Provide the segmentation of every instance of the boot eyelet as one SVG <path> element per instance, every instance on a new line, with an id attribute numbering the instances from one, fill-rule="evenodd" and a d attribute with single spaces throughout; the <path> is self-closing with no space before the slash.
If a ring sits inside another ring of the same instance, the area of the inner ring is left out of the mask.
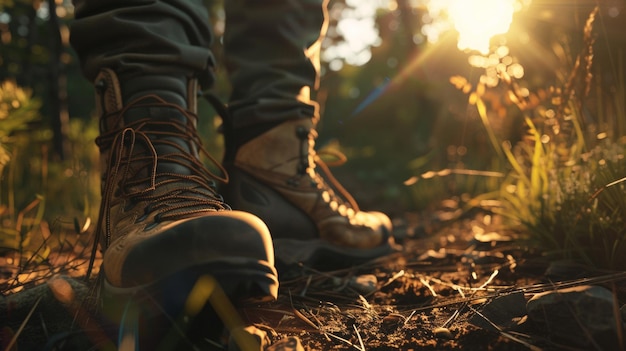
<path id="1" fill-rule="evenodd" d="M 154 222 L 157 223 L 161 222 L 162 220 L 162 215 L 161 213 L 157 213 L 154 217 Z"/>
<path id="2" fill-rule="evenodd" d="M 152 212 L 154 205 L 153 201 L 152 203 L 149 203 L 144 209 L 144 214 L 146 215 L 150 213 L 151 212 Z"/>
<path id="3" fill-rule="evenodd" d="M 144 227 L 144 231 L 148 231 L 156 227 L 157 225 L 158 227 L 159 222 L 155 222 L 157 221 L 153 222 L 149 224 Z"/>
<path id="4" fill-rule="evenodd" d="M 299 139 L 303 140 L 309 137 L 310 131 L 308 128 L 302 126 L 298 126 L 296 129 L 296 134 Z"/>
<path id="5" fill-rule="evenodd" d="M 157 213 L 154 217 L 154 221 L 144 227 L 144 231 L 148 231 L 156 227 L 161 221 L 162 215 L 161 213 Z"/>
<path id="6" fill-rule="evenodd" d="M 107 84 L 105 79 L 99 79 L 94 85 L 97 90 L 101 92 L 102 92 L 107 89 Z"/>
<path id="7" fill-rule="evenodd" d="M 135 220 L 135 224 L 140 223 L 146 220 L 148 216 L 147 214 L 143 214 L 143 215 L 139 217 Z"/>

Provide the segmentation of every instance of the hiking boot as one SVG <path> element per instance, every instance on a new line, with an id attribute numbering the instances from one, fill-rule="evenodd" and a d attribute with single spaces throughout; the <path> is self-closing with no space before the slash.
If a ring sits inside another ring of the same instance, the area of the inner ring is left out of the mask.
<path id="1" fill-rule="evenodd" d="M 277 263 L 288 266 L 301 262 L 319 269 L 338 268 L 360 263 L 392 252 L 393 241 L 390 235 L 392 228 L 390 219 L 381 212 L 362 212 L 352 197 L 331 174 L 327 166 L 314 151 L 314 141 L 317 136 L 314 119 L 298 119 L 284 122 L 243 144 L 235 152 L 231 151 L 232 159 L 225 159 L 224 165 L 230 177 L 230 182 L 220 190 L 226 200 L 235 208 L 256 214 L 267 224 L 273 237 Z"/>
<path id="2" fill-rule="evenodd" d="M 200 160 L 201 153 L 217 164 L 202 147 L 196 131 L 195 96 L 196 83 L 190 80 L 183 104 L 180 96 L 155 89 L 156 93 L 145 92 L 128 99 L 122 90 L 126 88 L 126 81 L 122 86 L 113 70 L 104 69 L 96 79 L 97 103 L 100 114 L 100 136 L 95 140 L 100 149 L 103 166 L 102 200 L 97 231 L 103 255 L 101 271 L 104 282 L 103 294 L 106 301 L 117 301 L 114 306 L 104 307 L 106 312 L 124 320 L 128 315 L 127 306 L 145 304 L 137 312 L 143 321 L 150 321 L 155 316 L 167 315 L 167 319 L 188 319 L 189 295 L 200 277 L 211 275 L 231 299 L 253 299 L 264 302 L 276 298 L 278 286 L 270 234 L 265 224 L 252 214 L 232 210 L 215 190 L 216 181 L 227 181 L 208 171 Z M 158 335 L 157 330 L 149 330 L 150 335 Z M 195 314 L 201 313 L 202 308 L 194 308 Z"/>

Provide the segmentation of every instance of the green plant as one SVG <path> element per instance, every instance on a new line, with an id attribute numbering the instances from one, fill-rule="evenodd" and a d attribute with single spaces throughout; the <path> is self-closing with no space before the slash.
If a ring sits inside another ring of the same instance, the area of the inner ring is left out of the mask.
<path id="1" fill-rule="evenodd" d="M 29 124 L 39 118 L 38 110 L 40 106 L 40 101 L 31 98 L 31 92 L 18 86 L 14 81 L 8 80 L 0 83 L 0 172 L 3 176 L 2 186 L 2 197 L 0 205 L 0 220 L 2 221 L 0 229 L 0 250 L 20 250 L 29 243 L 30 237 L 24 225 L 32 225 L 41 220 L 41 212 L 37 212 L 32 222 L 24 215 L 36 208 L 43 199 L 39 197 L 18 214 L 15 203 L 16 197 L 14 186 L 16 168 L 13 162 L 7 172 L 4 172 L 5 167 L 11 160 L 14 155 L 10 148 L 15 145 L 15 135 L 28 129 Z"/>
<path id="2" fill-rule="evenodd" d="M 485 100 L 486 89 L 480 82 L 473 92 L 461 78 L 451 80 L 459 88 L 470 94 L 469 102 L 475 106 L 488 134 L 490 142 L 498 155 L 507 162 L 509 169 L 498 190 L 478 196 L 472 200 L 471 205 L 480 207 L 484 200 L 498 200 L 499 206 L 490 209 L 510 219 L 510 224 L 523 226 L 526 238 L 553 259 L 569 259 L 604 268 L 623 270 L 626 266 L 626 200 L 624 196 L 626 171 L 624 160 L 626 149 L 623 127 L 625 101 L 623 95 L 616 94 L 609 100 L 603 99 L 601 83 L 593 79 L 594 37 L 594 24 L 598 11 L 597 7 L 590 14 L 585 26 L 582 49 L 570 69 L 562 59 L 564 72 L 556 75 L 565 78 L 560 85 L 530 92 L 504 70 L 498 72 L 501 83 L 505 88 L 507 107 L 515 107 L 523 118 L 526 131 L 520 142 L 499 141 L 490 124 L 490 102 Z M 615 74 L 618 90 L 623 88 L 623 66 Z M 597 107 L 592 120 L 589 116 L 590 106 Z M 610 114 L 604 105 L 610 105 L 616 113 Z M 589 97 L 594 85 L 599 93 Z"/>
<path id="3" fill-rule="evenodd" d="M 59 272 L 72 273 L 76 270 L 80 276 L 80 265 L 86 262 L 89 237 L 85 232 L 89 232 L 92 214 L 97 212 L 99 192 L 98 154 L 93 140 L 97 134 L 97 121 L 92 119 L 88 123 L 76 118 L 71 121 L 67 140 L 72 150 L 71 158 L 64 160 L 54 160 L 47 152 L 51 147 L 52 131 L 40 122 L 40 101 L 32 96 L 30 91 L 17 86 L 13 81 L 0 83 L 0 158 L 2 162 L 0 185 L 0 258 L 5 264 L 5 268 L 13 272 L 11 279 L 0 282 L 0 291 L 16 291 L 28 284 L 35 283 Z"/>

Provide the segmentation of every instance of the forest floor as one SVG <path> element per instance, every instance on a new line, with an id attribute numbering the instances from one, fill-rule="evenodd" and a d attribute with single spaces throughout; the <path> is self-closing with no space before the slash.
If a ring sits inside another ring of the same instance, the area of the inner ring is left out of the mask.
<path id="1" fill-rule="evenodd" d="M 497 218 L 485 212 L 473 212 L 447 221 L 441 220 L 452 213 L 409 215 L 395 223 L 399 233 L 397 252 L 372 262 L 342 270 L 321 272 L 304 267 L 282 275 L 278 301 L 267 304 L 249 306 L 243 310 L 244 317 L 257 325 L 275 330 L 274 338 L 296 335 L 308 350 L 583 350 L 595 348 L 556 340 L 526 319 L 526 301 L 537 293 L 567 287 L 595 283 L 611 288 L 621 302 L 625 292 L 624 275 L 613 272 L 594 272 L 581 270 L 576 266 L 561 265 L 557 270 L 538 252 L 523 246 L 515 238 L 519 234 L 506 230 Z M 40 284 L 18 292 L 7 294 L 7 277 L 1 282 L 5 297 L 0 297 L 0 304 L 7 311 L 0 311 L 0 350 L 19 350 L 7 347 L 15 336 L 20 350 L 45 350 L 41 345 L 56 337 L 71 338 L 79 323 L 74 318 L 81 308 L 67 308 L 71 304 L 62 284 Z M 52 290 L 51 296 L 65 306 L 57 309 L 45 297 Z M 72 279 L 75 295 L 89 293 Z M 78 327 L 78 335 L 81 328 L 90 328 L 88 323 Z M 68 346 L 55 349 L 77 349 Z M 38 307 L 40 296 L 45 300 Z"/>
<path id="2" fill-rule="evenodd" d="M 567 333 L 577 333 L 576 327 L 565 331 L 565 338 L 559 338 L 527 320 L 526 302 L 537 294 L 562 288 L 590 285 L 599 285 L 612 289 L 617 300 L 623 301 L 625 291 L 624 276 L 621 272 L 601 272 L 564 261 L 548 262 L 540 252 L 521 245 L 516 239 L 520 234 L 506 229 L 495 216 L 477 211 L 443 223 L 440 217 L 456 217 L 452 212 L 442 215 L 409 215 L 399 226 L 407 235 L 399 240 L 401 247 L 399 252 L 361 266 L 334 272 L 318 272 L 304 268 L 298 277 L 282 282 L 278 301 L 272 305 L 249 309 L 247 315 L 261 324 L 270 326 L 280 335 L 297 335 L 310 350 L 560 350 L 620 349 L 616 344 L 600 345 L 568 337 Z"/>

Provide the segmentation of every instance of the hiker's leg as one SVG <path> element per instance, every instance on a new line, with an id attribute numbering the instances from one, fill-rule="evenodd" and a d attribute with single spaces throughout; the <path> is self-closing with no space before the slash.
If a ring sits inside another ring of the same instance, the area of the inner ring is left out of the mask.
<path id="1" fill-rule="evenodd" d="M 279 260 L 285 259 L 287 264 L 302 260 L 310 264 L 350 264 L 382 255 L 390 251 L 391 221 L 382 213 L 360 211 L 355 201 L 332 177 L 314 151 L 315 129 L 320 116 L 318 104 L 310 98 L 318 84 L 319 76 L 321 42 L 327 26 L 325 0 L 276 0 L 260 2 L 253 0 L 229 0 L 225 2 L 227 22 L 224 37 L 226 61 L 233 88 L 229 106 L 230 113 L 225 119 L 226 152 L 224 163 L 232 179 L 222 193 L 233 207 L 254 213 L 264 220 L 272 233 Z"/>

